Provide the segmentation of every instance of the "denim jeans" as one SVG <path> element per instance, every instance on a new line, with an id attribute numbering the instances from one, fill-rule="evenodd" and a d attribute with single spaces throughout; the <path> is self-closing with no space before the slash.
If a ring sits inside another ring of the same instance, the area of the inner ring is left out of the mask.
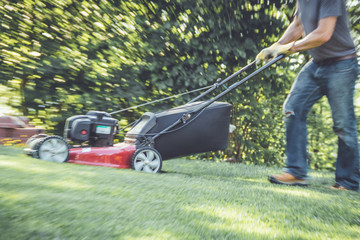
<path id="1" fill-rule="evenodd" d="M 286 139 L 287 143 L 286 150 L 286 166 L 285 171 L 291 174 L 298 179 L 306 179 L 307 175 L 307 132 L 306 121 L 307 115 L 312 106 L 322 97 L 326 96 L 331 107 L 333 123 L 333 129 L 338 138 L 338 153 L 336 165 L 336 182 L 345 187 L 352 190 L 359 190 L 359 155 L 357 129 L 353 101 L 355 84 L 358 74 L 358 66 L 357 59 L 353 58 L 333 63 L 331 65 L 321 66 L 312 61 L 307 64 L 301 71 L 297 77 L 284 104 L 285 119 L 286 127 Z"/>

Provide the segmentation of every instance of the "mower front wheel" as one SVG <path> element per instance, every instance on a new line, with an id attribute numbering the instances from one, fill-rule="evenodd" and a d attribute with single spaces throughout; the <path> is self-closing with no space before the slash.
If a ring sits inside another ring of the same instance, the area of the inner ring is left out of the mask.
<path id="1" fill-rule="evenodd" d="M 159 152 L 155 149 L 151 147 L 143 147 L 137 150 L 136 150 L 132 157 L 131 162 L 131 168 L 137 171 L 142 171 L 152 173 L 157 173 L 161 171 L 162 165 L 162 158 Z"/>
<path id="2" fill-rule="evenodd" d="M 42 160 L 56 162 L 60 163 L 65 162 L 68 160 L 69 152 L 69 147 L 67 143 L 62 137 L 54 135 L 55 136 L 49 136 L 42 139 L 38 142 L 36 144 L 34 148 L 37 155 L 36 157 L 41 159 Z"/>

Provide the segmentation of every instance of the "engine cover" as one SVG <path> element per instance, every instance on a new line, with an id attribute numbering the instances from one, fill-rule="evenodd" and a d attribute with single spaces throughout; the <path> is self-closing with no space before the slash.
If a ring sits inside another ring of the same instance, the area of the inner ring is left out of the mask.
<path id="1" fill-rule="evenodd" d="M 118 120 L 111 117 L 109 113 L 98 111 L 91 111 L 84 115 L 79 115 L 73 116 L 67 119 L 65 124 L 64 133 L 64 138 L 72 141 L 76 143 L 82 143 L 88 141 L 89 145 L 93 147 L 98 147 L 113 146 L 113 141 L 114 135 L 118 133 Z"/>

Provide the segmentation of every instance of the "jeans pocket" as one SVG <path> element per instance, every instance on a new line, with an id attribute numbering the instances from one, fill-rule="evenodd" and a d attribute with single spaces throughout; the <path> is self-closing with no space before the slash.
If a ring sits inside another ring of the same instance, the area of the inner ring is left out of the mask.
<path id="1" fill-rule="evenodd" d="M 357 69 L 357 59 L 355 58 L 353 59 L 349 59 L 340 61 L 336 63 L 335 62 L 334 71 L 339 73 L 343 72 L 343 73 L 347 72 L 356 71 Z"/>

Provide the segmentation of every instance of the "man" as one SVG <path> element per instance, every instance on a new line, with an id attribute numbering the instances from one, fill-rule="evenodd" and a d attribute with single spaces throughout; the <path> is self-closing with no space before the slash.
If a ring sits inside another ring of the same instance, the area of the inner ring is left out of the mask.
<path id="1" fill-rule="evenodd" d="M 306 120 L 307 114 L 315 102 L 325 95 L 328 99 L 331 108 L 333 121 L 333 129 L 338 137 L 338 155 L 336 165 L 336 184 L 331 188 L 346 190 L 359 190 L 359 155 L 357 131 L 353 102 L 354 87 L 358 74 L 358 66 L 355 45 L 350 35 L 345 0 L 298 0 L 294 19 L 278 42 L 260 52 L 256 60 L 263 60 L 282 54 L 288 55 L 295 52 L 309 50 L 312 59 L 301 71 L 297 77 L 284 104 L 284 108 L 286 128 L 286 167 L 283 174 L 269 176 L 269 182 L 278 184 L 307 186 L 307 160 L 306 151 L 307 139 Z"/>

